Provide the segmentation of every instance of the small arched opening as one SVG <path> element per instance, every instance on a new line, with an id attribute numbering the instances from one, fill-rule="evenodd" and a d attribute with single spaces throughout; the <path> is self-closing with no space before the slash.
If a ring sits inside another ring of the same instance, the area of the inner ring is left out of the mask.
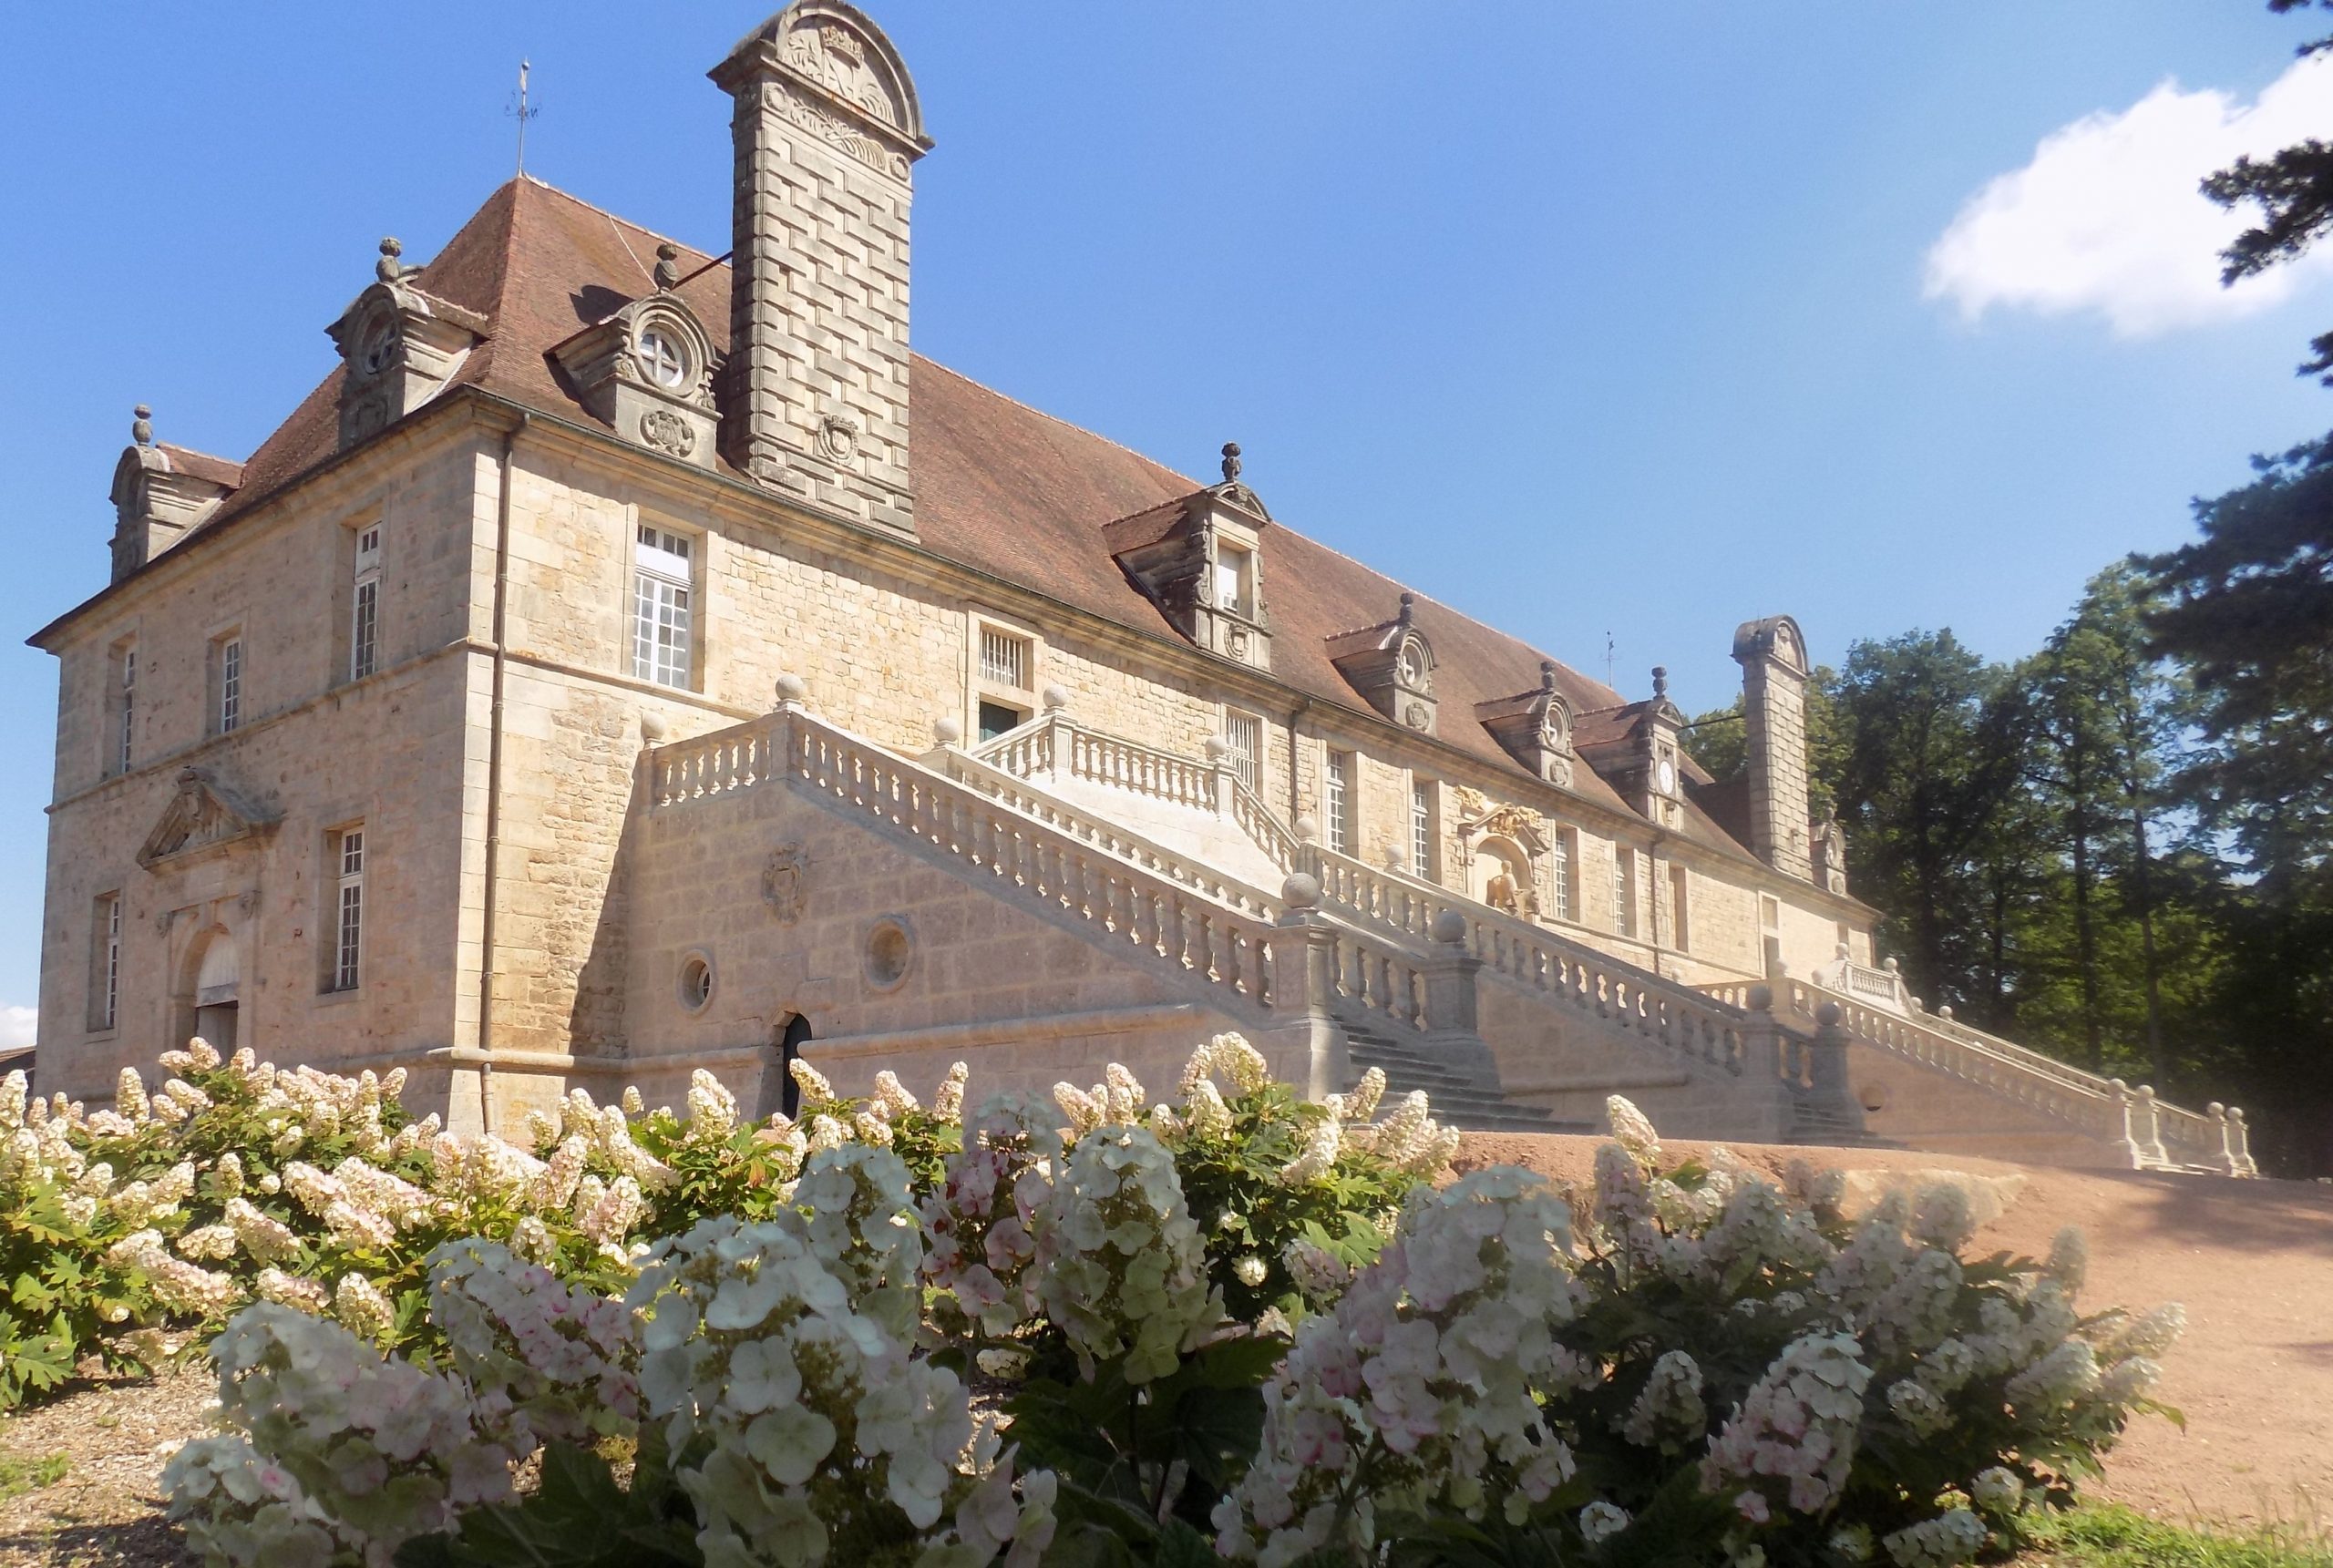
<path id="1" fill-rule="evenodd" d="M 193 957 L 192 1004 L 187 1031 L 201 1037 L 223 1054 L 231 1054 L 237 1045 L 240 991 L 240 954 L 233 933 L 223 927 L 215 927 L 200 937 Z"/>
<path id="2" fill-rule="evenodd" d="M 774 1063 L 765 1072 L 757 1098 L 756 1119 L 763 1120 L 779 1112 L 792 1119 L 799 1114 L 800 1091 L 792 1072 L 792 1065 L 800 1057 L 802 1049 L 814 1036 L 808 1019 L 798 1013 L 791 1016 L 777 1032 Z"/>

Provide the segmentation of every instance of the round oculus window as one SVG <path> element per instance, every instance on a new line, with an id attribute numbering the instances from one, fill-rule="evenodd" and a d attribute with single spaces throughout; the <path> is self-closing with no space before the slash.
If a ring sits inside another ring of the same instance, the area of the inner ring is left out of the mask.
<path id="1" fill-rule="evenodd" d="M 714 989 L 714 975 L 709 960 L 703 953 L 691 953 L 683 962 L 679 977 L 679 999 L 683 1008 L 691 1012 L 701 1011 L 709 1002 Z"/>
<path id="2" fill-rule="evenodd" d="M 655 384 L 675 389 L 683 384 L 686 363 L 675 341 L 663 331 L 651 328 L 640 333 L 637 343 L 637 356 L 643 374 Z"/>
<path id="3" fill-rule="evenodd" d="M 912 940 L 903 922 L 894 917 L 879 920 L 867 935 L 864 955 L 864 973 L 868 984 L 879 989 L 889 989 L 899 985 L 906 978 L 912 956 Z"/>
<path id="4" fill-rule="evenodd" d="M 363 372 L 367 374 L 376 374 L 386 366 L 394 355 L 397 341 L 396 323 L 390 319 L 383 318 L 375 321 L 365 334 L 360 352 L 360 362 Z"/>

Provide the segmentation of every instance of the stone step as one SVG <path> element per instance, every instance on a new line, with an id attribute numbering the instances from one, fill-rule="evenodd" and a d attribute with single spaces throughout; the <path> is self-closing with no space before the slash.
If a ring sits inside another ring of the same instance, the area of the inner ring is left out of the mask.
<path id="1" fill-rule="evenodd" d="M 1346 1036 L 1353 1083 L 1372 1066 L 1385 1074 L 1387 1099 L 1397 1100 L 1414 1091 L 1424 1091 L 1435 1118 L 1444 1124 L 1472 1131 L 1547 1132 L 1592 1132 L 1589 1123 L 1558 1121 L 1545 1108 L 1511 1102 L 1495 1088 L 1485 1085 L 1471 1073 L 1436 1059 L 1428 1048 L 1397 1038 L 1371 1021 L 1340 1021 Z"/>

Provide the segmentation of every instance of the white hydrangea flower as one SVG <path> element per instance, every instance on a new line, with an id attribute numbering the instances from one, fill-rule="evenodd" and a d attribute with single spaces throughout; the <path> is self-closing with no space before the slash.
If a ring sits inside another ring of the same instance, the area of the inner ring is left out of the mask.
<path id="1" fill-rule="evenodd" d="M 1173 1370 L 1183 1349 L 1222 1317 L 1220 1298 L 1209 1290 L 1202 1241 L 1186 1204 L 1172 1158 L 1153 1134 L 1142 1128 L 1111 1124 L 1080 1138 L 1033 1217 L 1036 1291 L 1049 1318 L 1064 1332 L 1089 1375 L 1095 1361 L 1125 1355 L 1124 1376 L 1130 1384 L 1145 1383 Z"/>
<path id="2" fill-rule="evenodd" d="M 1972 1560 L 1983 1545 L 1988 1533 L 1982 1522 L 1967 1509 L 1955 1509 L 1883 1537 L 1880 1543 L 1898 1568 L 1953 1568 Z"/>
<path id="3" fill-rule="evenodd" d="M 1617 1428 L 1631 1443 L 1678 1452 L 1689 1442 L 1698 1442 L 1706 1433 L 1708 1415 L 1701 1395 L 1702 1375 L 1696 1361 L 1683 1350 L 1670 1350 L 1657 1358 L 1637 1399 Z"/>
<path id="4" fill-rule="evenodd" d="M 1794 1339 L 1754 1386 L 1712 1442 L 1701 1468 L 1703 1491 L 1717 1494 L 1745 1481 L 1763 1493 L 1762 1481 L 1782 1482 L 1790 1507 L 1802 1513 L 1819 1513 L 1839 1496 L 1853 1461 L 1863 1412 L 1863 1394 L 1872 1376 L 1852 1335 L 1817 1332 Z"/>
<path id="5" fill-rule="evenodd" d="M 1586 1505 L 1578 1515 L 1578 1524 L 1584 1541 L 1592 1547 L 1626 1529 L 1632 1520 L 1629 1512 L 1599 1499 Z"/>
<path id="6" fill-rule="evenodd" d="M 1617 1094 L 1607 1097 L 1606 1112 L 1614 1140 L 1640 1164 L 1650 1170 L 1661 1160 L 1661 1148 L 1657 1132 L 1649 1119 L 1627 1098 Z"/>

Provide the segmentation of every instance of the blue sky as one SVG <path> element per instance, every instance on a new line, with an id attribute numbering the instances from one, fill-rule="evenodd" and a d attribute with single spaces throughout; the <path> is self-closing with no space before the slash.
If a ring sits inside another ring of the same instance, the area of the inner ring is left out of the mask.
<path id="1" fill-rule="evenodd" d="M 1731 628 L 1751 615 L 1793 610 L 1830 661 L 1857 639 L 1944 624 L 1994 658 L 2029 652 L 2107 560 L 2184 537 L 2188 498 L 2244 481 L 2247 456 L 2323 431 L 2333 402 L 2290 370 L 2333 313 L 2333 269 L 2313 265 L 2238 301 L 2209 287 L 2213 220 L 2184 193 L 2233 144 L 2333 130 L 2333 78 L 2287 75 L 2304 25 L 2241 3 L 1932 6 L 1300 3 L 1015 4 L 870 0 L 913 68 L 938 149 L 918 169 L 914 336 L 922 353 L 1197 475 L 1229 438 L 1280 518 L 1601 674 L 1610 631 L 1620 685 L 1640 694 L 1659 661 L 1690 709 L 1727 700 Z M 242 456 L 330 366 L 324 327 L 364 284 L 383 233 L 425 260 L 512 167 L 511 77 L 529 56 L 542 111 L 529 133 L 529 169 L 583 198 L 716 251 L 727 247 L 726 101 L 704 75 L 760 14 L 738 6 L 409 1 L 396 7 L 264 5 L 16 7 L 2 26 L 15 72 L 0 109 L 0 286 L 15 302 L 0 394 L 0 524 L 13 564 L 0 708 L 18 743 L 0 756 L 0 1008 L 34 1001 L 55 690 L 52 661 L 15 641 L 104 584 L 110 472 L 139 400 L 166 440 Z"/>

